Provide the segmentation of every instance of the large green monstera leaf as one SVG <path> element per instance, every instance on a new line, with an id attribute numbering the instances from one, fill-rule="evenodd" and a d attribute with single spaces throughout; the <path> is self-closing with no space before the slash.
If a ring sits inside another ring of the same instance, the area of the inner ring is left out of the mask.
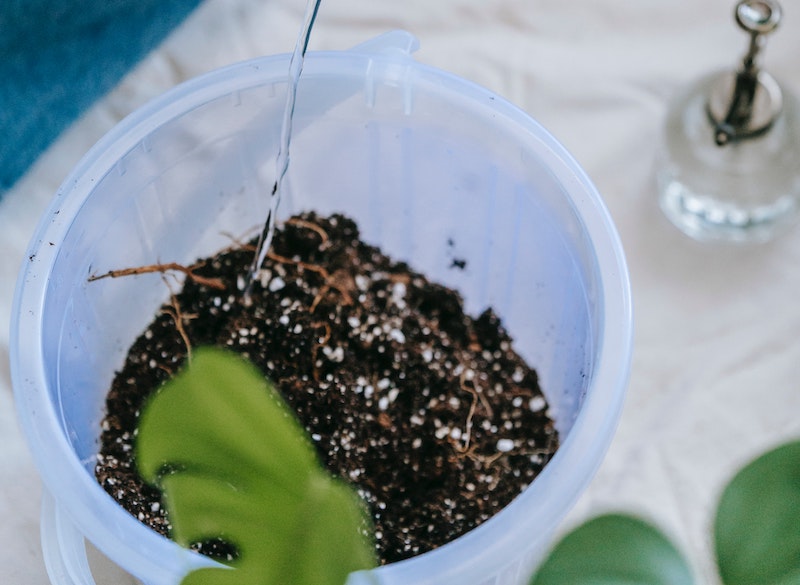
<path id="1" fill-rule="evenodd" d="M 185 577 L 181 585 L 342 585 L 351 572 L 376 566 L 373 549 L 364 534 L 371 530 L 363 505 L 351 488 L 328 474 L 320 464 L 303 428 L 260 372 L 239 357 L 219 349 L 201 348 L 195 350 L 190 365 L 161 388 L 145 407 L 140 420 L 136 448 L 137 464 L 142 477 L 162 490 L 173 529 L 173 538 L 182 545 L 219 538 L 233 545 L 238 553 L 230 565 L 196 570 Z"/>
<path id="2" fill-rule="evenodd" d="M 609 514 L 595 518 L 580 526 L 565 537 L 554 549 L 531 581 L 529 585 L 690 585 L 694 582 L 689 568 L 682 555 L 658 529 L 643 521 L 627 515 Z"/>
<path id="3" fill-rule="evenodd" d="M 721 577 L 724 585 L 800 585 L 800 440 L 774 448 L 743 468 L 725 489 L 720 500 L 714 527 L 716 553 Z"/>
<path id="4" fill-rule="evenodd" d="M 762 455 L 739 471 L 722 492 L 714 524 L 714 540 L 717 564 L 723 585 L 800 585 L 800 442 L 796 441 L 779 446 Z M 611 514 L 593 519 L 570 532 L 556 545 L 531 581 L 529 585 L 688 585 L 693 583 L 688 564 L 680 553 L 658 529 L 640 520 L 624 515 Z"/>

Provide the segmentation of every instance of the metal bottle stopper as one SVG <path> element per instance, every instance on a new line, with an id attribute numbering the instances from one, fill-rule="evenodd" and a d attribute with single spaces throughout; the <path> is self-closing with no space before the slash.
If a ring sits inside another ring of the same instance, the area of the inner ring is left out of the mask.
<path id="1" fill-rule="evenodd" d="M 759 136 L 767 132 L 783 109 L 783 98 L 780 86 L 770 74 L 760 69 L 758 60 L 766 41 L 766 36 L 775 30 L 781 21 L 782 9 L 776 0 L 743 0 L 735 7 L 735 20 L 741 28 L 750 34 L 749 47 L 738 70 L 722 75 L 711 88 L 707 103 L 707 112 L 714 131 L 714 139 L 717 145 L 724 146 L 730 143 Z"/>

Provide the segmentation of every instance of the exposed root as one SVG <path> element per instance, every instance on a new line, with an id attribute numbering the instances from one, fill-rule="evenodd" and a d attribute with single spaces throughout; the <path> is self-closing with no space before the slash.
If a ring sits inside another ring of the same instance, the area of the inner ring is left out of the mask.
<path id="1" fill-rule="evenodd" d="M 165 279 L 165 283 L 170 289 L 170 306 L 162 308 L 161 312 L 170 316 L 174 322 L 177 330 L 183 341 L 187 351 L 187 360 L 191 360 L 192 354 L 192 346 L 188 335 L 184 326 L 184 320 L 196 317 L 196 315 L 187 315 L 182 312 L 177 297 Z"/>
<path id="2" fill-rule="evenodd" d="M 329 243 L 329 237 L 326 231 L 320 226 L 315 223 L 297 218 L 289 218 L 285 223 L 289 225 L 293 225 L 311 230 L 317 233 L 321 237 L 322 241 L 319 248 L 322 249 Z"/>
<path id="3" fill-rule="evenodd" d="M 199 285 L 218 290 L 225 290 L 225 286 L 221 279 L 205 277 L 196 274 L 194 271 L 203 266 L 203 262 L 186 267 L 176 262 L 161 264 L 154 264 L 140 267 L 112 270 L 100 275 L 92 275 L 87 280 L 91 282 L 106 278 L 116 278 L 134 275 L 150 273 L 158 273 L 165 274 L 172 271 L 184 273 L 190 279 Z"/>
<path id="4" fill-rule="evenodd" d="M 267 255 L 268 258 L 275 262 L 292 265 L 318 274 L 323 278 L 324 283 L 319 292 L 310 306 L 310 312 L 314 312 L 319 303 L 330 290 L 332 288 L 339 292 L 345 305 L 352 305 L 353 301 L 348 289 L 348 285 L 347 276 L 338 271 L 331 275 L 324 267 L 279 255 L 270 251 Z"/>
<path id="5" fill-rule="evenodd" d="M 275 262 L 283 264 L 293 265 L 303 269 L 311 271 L 321 275 L 326 280 L 330 278 L 326 269 L 320 266 L 308 263 L 283 256 L 270 251 L 267 255 L 267 257 Z"/>
<path id="6" fill-rule="evenodd" d="M 462 391 L 469 393 L 472 397 L 472 400 L 465 425 L 465 431 L 462 437 L 459 441 L 450 441 L 458 457 L 466 457 L 481 464 L 482 466 L 487 467 L 491 465 L 507 453 L 499 452 L 489 456 L 476 453 L 476 446 L 470 445 L 471 441 L 474 416 L 479 402 L 481 403 L 490 418 L 493 416 L 493 411 L 486 397 L 472 380 L 472 388 L 467 383 L 466 370 L 460 374 L 459 384 Z"/>
<path id="7" fill-rule="evenodd" d="M 472 395 L 472 400 L 465 425 L 465 430 L 461 440 L 464 444 L 456 443 L 453 446 L 460 455 L 467 455 L 471 452 L 470 449 L 471 436 L 473 424 L 473 419 L 479 399 L 477 390 L 470 388 L 466 385 L 466 371 L 462 371 L 460 378 L 460 388 Z"/>

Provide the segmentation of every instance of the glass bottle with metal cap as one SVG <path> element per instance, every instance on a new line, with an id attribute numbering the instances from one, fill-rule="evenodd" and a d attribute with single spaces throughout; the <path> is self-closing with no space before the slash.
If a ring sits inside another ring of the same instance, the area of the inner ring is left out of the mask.
<path id="1" fill-rule="evenodd" d="M 737 4 L 735 11 L 736 23 L 750 35 L 748 48 L 738 70 L 712 73 L 690 87 L 672 103 L 667 115 L 664 142 L 657 173 L 661 208 L 670 220 L 687 234 L 699 240 L 747 241 L 766 241 L 790 224 L 800 208 L 800 107 L 796 98 L 758 65 L 766 37 L 778 27 L 782 14 L 780 5 L 775 0 L 745 0 Z"/>

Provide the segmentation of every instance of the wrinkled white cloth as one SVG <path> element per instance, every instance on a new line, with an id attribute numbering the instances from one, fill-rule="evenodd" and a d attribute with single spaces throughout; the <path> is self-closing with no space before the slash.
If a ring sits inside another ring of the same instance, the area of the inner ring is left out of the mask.
<path id="1" fill-rule="evenodd" d="M 484 85 L 524 109 L 546 126 L 574 155 L 601 191 L 620 233 L 630 267 L 635 308 L 635 349 L 628 397 L 617 434 L 602 466 L 560 530 L 606 510 L 625 510 L 638 513 L 662 526 L 688 555 L 702 582 L 715 583 L 709 532 L 718 491 L 740 465 L 777 442 L 800 436 L 800 341 L 800 226 L 770 245 L 735 248 L 694 243 L 671 226 L 658 210 L 653 165 L 668 100 L 681 87 L 713 69 L 731 67 L 745 51 L 746 36 L 734 26 L 732 0 L 574 0 L 566 3 L 537 0 L 406 0 L 399 2 L 368 0 L 325 0 L 320 11 L 309 49 L 345 49 L 393 28 L 407 29 L 422 41 L 416 59 Z M 8 331 L 14 282 L 36 222 L 67 173 L 93 143 L 132 110 L 181 81 L 226 64 L 259 55 L 287 52 L 293 47 L 305 7 L 304 0 L 208 0 L 164 44 L 59 139 L 0 204 L 0 518 L 0 582 L 18 585 L 47 585 L 39 541 L 40 483 L 16 421 L 8 365 Z M 800 0 L 782 0 L 786 18 L 767 46 L 765 64 L 792 91 L 800 94 Z M 98 583 L 134 583 L 97 553 L 92 557 Z"/>

